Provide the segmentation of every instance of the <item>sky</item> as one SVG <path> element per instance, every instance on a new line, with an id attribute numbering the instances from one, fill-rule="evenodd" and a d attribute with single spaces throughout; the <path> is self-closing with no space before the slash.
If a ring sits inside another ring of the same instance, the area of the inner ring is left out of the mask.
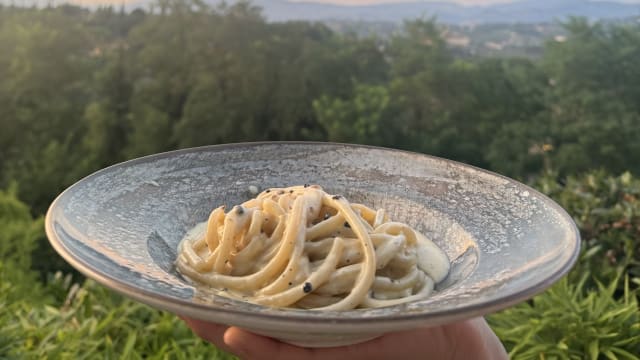
<path id="1" fill-rule="evenodd" d="M 348 5 L 363 5 L 381 3 L 409 2 L 417 2 L 420 0 L 351 0 L 289 0 L 292 1 L 296 1 L 305 2 L 310 1 L 322 3 L 334 3 Z M 502 3 L 508 3 L 516 1 L 514 0 L 433 0 L 431 1 L 427 0 L 424 2 L 436 2 L 455 3 L 463 5 L 486 5 Z"/>
<path id="2" fill-rule="evenodd" d="M 350 5 L 362 5 L 382 3 L 407 2 L 417 2 L 421 0 L 289 0 L 290 1 L 310 2 L 327 3 Z M 487 5 L 503 3 L 512 3 L 519 0 L 423 0 L 421 1 L 429 2 L 433 2 L 454 3 L 467 6 L 478 5 Z M 640 4 L 640 0 L 599 0 L 603 1 L 617 2 L 621 3 Z M 598 0 L 590 0 L 593 1 L 600 1 Z"/>
<path id="3" fill-rule="evenodd" d="M 519 0 L 288 0 L 291 1 L 324 3 L 348 5 L 362 5 L 386 3 L 416 2 L 420 1 L 454 3 L 467 6 L 476 5 L 488 5 L 502 3 L 511 3 Z M 114 4 L 118 5 L 124 3 L 136 2 L 136 0 L 68 0 L 69 2 L 86 5 L 99 4 Z M 640 0 L 600 0 L 603 1 L 626 3 L 640 4 Z M 591 0 L 595 2 L 599 0 Z"/>

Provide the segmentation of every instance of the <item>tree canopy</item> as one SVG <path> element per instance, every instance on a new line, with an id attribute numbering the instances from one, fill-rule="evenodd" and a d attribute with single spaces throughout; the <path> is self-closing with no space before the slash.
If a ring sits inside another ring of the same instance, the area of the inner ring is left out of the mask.
<path id="1" fill-rule="evenodd" d="M 566 40 L 548 40 L 541 59 L 517 58 L 461 58 L 446 44 L 442 28 L 433 18 L 405 22 L 402 31 L 390 37 L 335 32 L 322 23 L 296 22 L 270 23 L 262 16 L 260 8 L 246 2 L 210 6 L 198 0 L 165 0 L 154 3 L 152 11 L 137 10 L 129 12 L 105 6 L 92 12 L 72 5 L 28 9 L 6 6 L 0 12 L 0 188 L 17 181 L 19 196 L 41 213 L 59 190 L 92 171 L 130 158 L 178 148 L 228 142 L 268 140 L 314 140 L 364 143 L 417 151 L 462 161 L 524 180 L 550 168 L 567 175 L 598 167 L 617 172 L 640 173 L 640 92 L 640 71 L 635 63 L 640 56 L 640 29 L 639 25 L 593 23 L 577 18 L 565 22 Z"/>

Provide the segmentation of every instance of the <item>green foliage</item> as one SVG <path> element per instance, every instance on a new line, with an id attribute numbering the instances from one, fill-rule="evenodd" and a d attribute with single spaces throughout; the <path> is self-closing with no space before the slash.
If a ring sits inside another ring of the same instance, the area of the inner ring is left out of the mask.
<path id="1" fill-rule="evenodd" d="M 63 276 L 59 271 L 42 284 L 32 269 L 31 257 L 38 240 L 42 235 L 42 219 L 32 219 L 27 206 L 19 201 L 12 192 L 0 192 L 0 225 L 3 230 L 0 234 L 0 343 L 0 358 L 21 359 L 107 359 L 115 358 L 138 359 L 229 359 L 232 358 L 194 336 L 188 328 L 175 316 L 123 298 L 91 281 L 86 281 L 81 285 L 73 281 L 71 275 Z M 42 257 L 34 257 L 33 262 L 42 261 Z"/>
<path id="2" fill-rule="evenodd" d="M 549 156 L 555 168 L 567 175 L 599 166 L 617 173 L 627 170 L 637 173 L 640 166 L 640 159 L 636 156 L 625 157 L 620 154 L 635 154 L 640 152 L 640 143 L 636 140 L 640 134 L 640 107 L 637 100 L 640 93 L 640 72 L 634 64 L 640 53 L 640 32 L 638 26 L 592 24 L 583 19 L 573 19 L 565 25 L 568 33 L 566 42 L 550 42 L 545 49 L 542 65 L 548 75 L 550 87 L 547 92 L 547 137 L 555 149 Z"/>
<path id="3" fill-rule="evenodd" d="M 36 278 L 37 274 L 32 271 L 32 254 L 42 236 L 42 218 L 34 220 L 31 215 L 28 207 L 17 199 L 14 188 L 7 191 L 0 191 L 0 239 L 0 287 L 4 295 L 0 303 L 10 304 L 20 298 L 3 292 L 14 284 L 32 284 L 34 295 L 38 294 L 39 288 Z"/>
<path id="4" fill-rule="evenodd" d="M 640 126 L 640 27 L 636 24 L 601 24 L 575 18 L 565 23 L 566 41 L 549 40 L 540 59 L 456 57 L 456 51 L 447 46 L 440 26 L 432 19 L 413 20 L 388 37 L 340 35 L 321 23 L 267 23 L 258 8 L 244 1 L 212 7 L 199 0 L 158 0 L 149 11 L 124 12 L 105 7 L 91 11 L 70 5 L 42 8 L 0 7 L 0 188 L 0 196 L 0 358 L 223 358 L 227 356 L 197 339 L 173 316 L 127 300 L 94 284 L 55 271 L 71 272 L 46 244 L 40 216 L 60 191 L 89 172 L 132 157 L 183 147 L 228 142 L 262 140 L 327 140 L 373 144 L 424 152 L 478 165 L 524 180 L 539 179 L 534 184 L 568 210 L 580 228 L 584 245 L 579 263 L 567 278 L 537 298 L 491 317 L 491 323 L 516 358 L 631 358 L 640 352 L 638 297 L 640 282 Z"/>
<path id="5" fill-rule="evenodd" d="M 600 358 L 617 359 L 637 359 L 640 352 L 640 310 L 639 306 L 640 290 L 640 247 L 638 241 L 640 237 L 640 179 L 627 173 L 614 177 L 602 172 L 594 172 L 581 176 L 571 176 L 561 185 L 554 174 L 548 174 L 537 181 L 537 187 L 561 204 L 573 217 L 580 230 L 583 241 L 581 257 L 570 274 L 544 293 L 527 302 L 493 315 L 488 320 L 514 359 L 537 359 L 544 358 L 567 359 Z"/>
<path id="6" fill-rule="evenodd" d="M 130 359 L 230 359 L 233 358 L 194 336 L 184 323 L 175 316 L 123 298 L 90 281 L 80 285 L 71 282 L 69 277 L 62 277 L 58 272 L 46 286 L 47 292 L 65 296 L 46 301 L 34 299 L 30 284 L 4 283 L 0 289 L 0 304 L 5 305 L 0 316 L 0 358 L 101 359 L 123 358 Z M 21 298 L 17 300 L 7 302 L 7 298 Z"/>
<path id="7" fill-rule="evenodd" d="M 601 171 L 590 173 L 580 177 L 572 176 L 567 178 L 564 185 L 557 184 L 553 176 L 542 177 L 538 183 L 539 188 L 553 198 L 572 215 L 580 230 L 583 241 L 583 255 L 578 267 L 578 273 L 591 273 L 597 279 L 606 283 L 612 280 L 620 270 L 629 275 L 632 284 L 640 286 L 640 221 L 640 179 L 628 173 L 615 177 L 609 176 Z"/>
<path id="8" fill-rule="evenodd" d="M 19 195 L 38 213 L 43 213 L 54 195 L 89 172 L 130 158 L 171 149 L 217 143 L 265 140 L 332 140 L 375 144 L 429 153 L 484 167 L 524 180 L 552 167 L 564 176 L 599 167 L 615 172 L 639 172 L 640 109 L 638 102 L 640 75 L 634 61 L 640 55 L 640 26 L 591 23 L 576 18 L 564 24 L 567 41 L 549 41 L 540 60 L 517 58 L 460 58 L 445 42 L 442 27 L 432 19 L 409 21 L 390 37 L 360 37 L 332 32 L 325 24 L 304 22 L 268 23 L 258 8 L 244 1 L 212 7 L 198 0 L 172 0 L 155 2 L 153 12 L 138 10 L 129 13 L 106 7 L 91 12 L 70 5 L 40 9 L 5 8 L 0 25 L 0 136 L 0 187 L 17 180 Z"/>
<path id="9" fill-rule="evenodd" d="M 357 84 L 354 90 L 353 98 L 346 101 L 338 98 L 334 99 L 324 96 L 314 101 L 313 105 L 319 123 L 326 129 L 328 140 L 339 142 L 355 142 L 365 144 L 389 146 L 393 143 L 389 140 L 394 136 L 390 132 L 393 128 L 390 123 L 388 114 L 389 98 L 388 89 L 383 86 L 374 86 Z"/>
<path id="10" fill-rule="evenodd" d="M 624 293 L 621 299 L 616 299 L 617 279 L 606 285 L 598 284 L 597 289 L 587 289 L 584 284 L 589 274 L 585 274 L 580 282 L 574 283 L 565 278 L 541 295 L 535 297 L 531 303 L 524 303 L 502 312 L 489 318 L 493 329 L 509 351 L 510 357 L 514 359 L 639 359 L 640 349 L 640 313 L 636 296 L 630 291 L 626 280 Z"/>
<path id="11" fill-rule="evenodd" d="M 52 193 L 63 189 L 70 179 L 79 176 L 59 169 L 73 168 L 77 159 L 70 150 L 80 138 L 80 117 L 87 95 L 84 77 L 93 70 L 92 58 L 86 57 L 91 48 L 91 40 L 82 27 L 61 11 L 43 11 L 41 16 L 33 17 L 27 12 L 17 12 L 0 24 L 0 105 L 0 126 L 3 130 L 0 136 L 0 161 L 4 183 L 15 180 L 20 184 L 19 192 L 21 197 L 36 205 L 37 211 L 42 212 Z M 40 167 L 42 159 L 49 155 L 45 165 L 58 170 L 54 173 L 42 174 L 47 178 L 32 176 Z M 55 151 L 55 155 L 48 152 Z"/>

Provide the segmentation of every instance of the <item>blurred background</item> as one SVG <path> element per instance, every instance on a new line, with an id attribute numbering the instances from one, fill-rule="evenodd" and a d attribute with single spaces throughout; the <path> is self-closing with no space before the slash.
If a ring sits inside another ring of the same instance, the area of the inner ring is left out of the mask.
<path id="1" fill-rule="evenodd" d="M 115 2 L 84 0 L 68 3 L 57 0 L 0 0 L 0 309 L 0 358 L 138 358 L 179 359 L 230 357 L 194 337 L 174 316 L 127 300 L 81 277 L 53 252 L 45 237 L 41 219 L 52 199 L 69 185 L 100 168 L 135 157 L 180 148 L 219 143 L 267 140 L 307 140 L 361 143 L 410 150 L 461 161 L 516 178 L 548 194 L 568 210 L 579 225 L 583 238 L 582 258 L 571 274 L 543 295 L 488 318 L 514 359 L 572 358 L 639 359 L 640 349 L 640 111 L 640 1 L 538 0 L 451 0 L 429 1 L 391 0 L 266 0 L 242 1 L 160 0 Z"/>

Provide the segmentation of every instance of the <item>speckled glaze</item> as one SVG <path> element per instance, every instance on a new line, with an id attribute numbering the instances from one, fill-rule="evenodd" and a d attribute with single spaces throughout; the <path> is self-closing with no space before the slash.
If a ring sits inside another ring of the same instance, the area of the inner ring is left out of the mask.
<path id="1" fill-rule="evenodd" d="M 159 154 L 122 163 L 102 170 L 80 181 L 61 194 L 50 207 L 46 220 L 46 231 L 52 245 L 70 264 L 89 277 L 131 298 L 168 311 L 205 320 L 238 326 L 288 342 L 305 346 L 332 346 L 363 341 L 389 332 L 424 326 L 431 326 L 489 313 L 514 305 L 542 291 L 566 273 L 576 260 L 579 248 L 579 234 L 570 217 L 554 202 L 531 188 L 499 175 L 448 160 L 397 150 L 342 144 L 320 143 L 247 143 L 204 147 Z M 452 271 L 430 299 L 386 308 L 332 312 L 268 308 L 218 296 L 211 290 L 194 287 L 176 272 L 174 265 L 178 243 L 190 228 L 205 220 L 212 209 L 222 204 L 232 206 L 252 197 L 248 187 L 255 186 L 260 190 L 307 183 L 321 185 L 327 192 L 346 196 L 350 201 L 388 210 L 392 218 L 409 224 L 422 232 L 443 248 L 453 262 Z"/>

